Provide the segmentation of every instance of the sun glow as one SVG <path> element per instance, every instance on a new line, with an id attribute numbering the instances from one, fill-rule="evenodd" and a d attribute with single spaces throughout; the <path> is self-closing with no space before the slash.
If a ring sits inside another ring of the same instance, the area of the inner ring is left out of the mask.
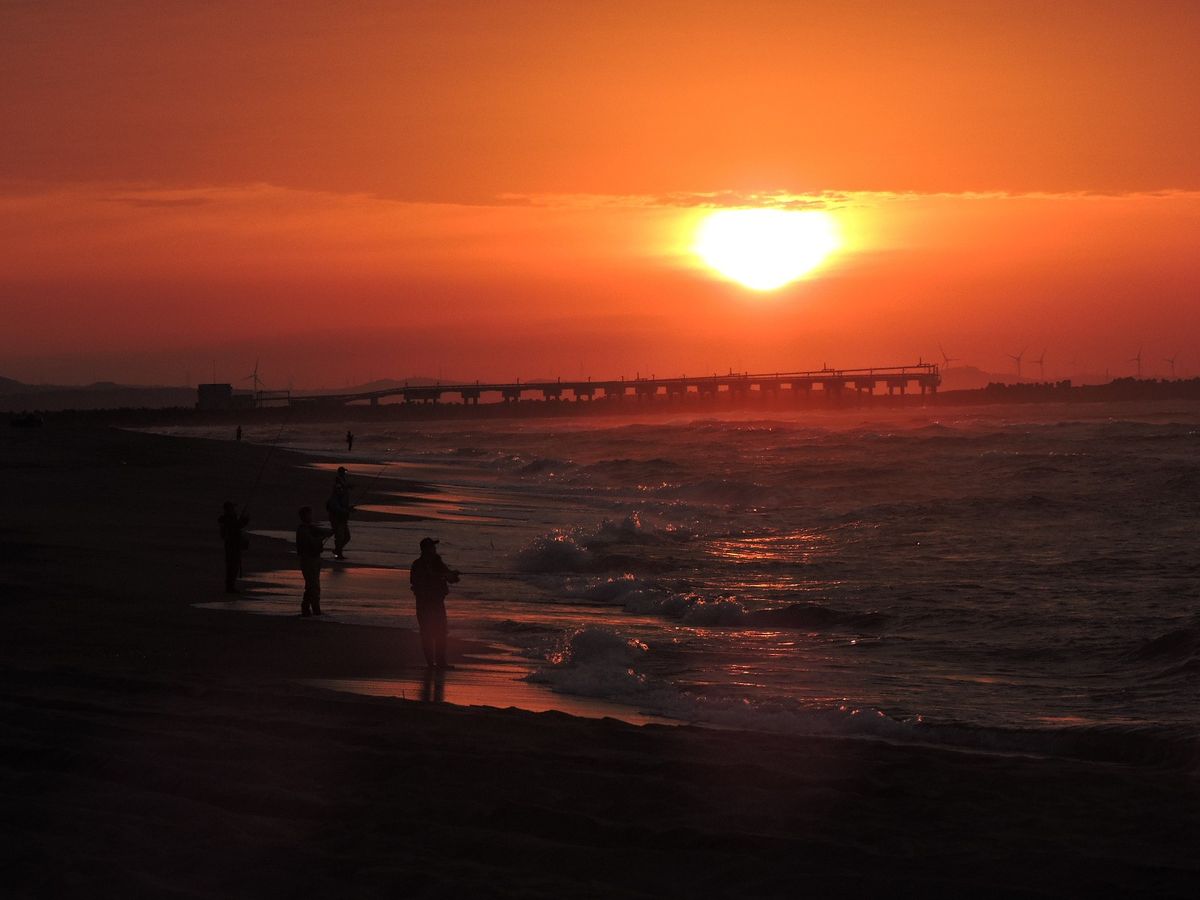
<path id="1" fill-rule="evenodd" d="M 756 291 L 770 291 L 800 278 L 814 270 L 840 243 L 833 217 L 822 211 L 792 211 L 773 209 L 719 210 L 706 217 L 698 229 L 694 250 L 707 265 L 724 276 Z"/>

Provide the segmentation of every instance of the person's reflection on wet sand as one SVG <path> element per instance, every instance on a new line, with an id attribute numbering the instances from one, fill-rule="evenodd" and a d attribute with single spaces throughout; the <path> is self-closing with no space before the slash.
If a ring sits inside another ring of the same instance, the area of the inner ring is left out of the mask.
<path id="1" fill-rule="evenodd" d="M 421 701 L 429 703 L 444 703 L 445 674 L 444 670 L 432 667 L 426 667 L 422 686 Z"/>

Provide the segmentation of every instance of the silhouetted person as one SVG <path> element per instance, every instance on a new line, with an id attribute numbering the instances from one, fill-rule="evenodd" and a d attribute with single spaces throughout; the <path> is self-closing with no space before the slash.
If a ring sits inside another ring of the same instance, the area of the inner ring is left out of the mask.
<path id="1" fill-rule="evenodd" d="M 236 441 L 241 442 L 243 433 L 242 428 L 239 423 L 236 429 L 235 437 Z"/>
<path id="2" fill-rule="evenodd" d="M 437 540 L 427 537 L 420 541 L 421 556 L 412 562 L 410 569 L 410 585 L 416 599 L 416 609 L 424 655 L 429 667 L 449 668 L 446 658 L 447 622 L 444 600 L 448 593 L 448 585 L 459 581 L 459 573 L 446 565 L 436 550 Z"/>
<path id="3" fill-rule="evenodd" d="M 339 467 L 335 479 L 333 490 L 326 506 L 335 543 L 334 550 L 334 558 L 340 560 L 344 559 L 344 547 L 352 540 L 348 524 L 352 508 L 350 501 L 350 487 L 347 480 L 347 473 L 345 467 Z"/>
<path id="4" fill-rule="evenodd" d="M 354 439 L 354 435 L 351 430 L 347 430 L 345 438 L 348 452 L 352 451 Z"/>
<path id="5" fill-rule="evenodd" d="M 246 539 L 243 531 L 249 520 L 245 513 L 238 515 L 235 506 L 230 500 L 223 503 L 223 514 L 217 517 L 225 553 L 225 592 L 234 594 L 238 593 L 236 582 L 241 573 L 242 553 Z"/>
<path id="6" fill-rule="evenodd" d="M 311 507 L 305 506 L 298 510 L 299 523 L 296 533 L 296 548 L 304 581 L 304 590 L 301 608 L 302 616 L 321 615 L 320 602 L 320 578 L 321 556 L 324 541 L 330 534 L 329 530 L 313 524 Z"/>

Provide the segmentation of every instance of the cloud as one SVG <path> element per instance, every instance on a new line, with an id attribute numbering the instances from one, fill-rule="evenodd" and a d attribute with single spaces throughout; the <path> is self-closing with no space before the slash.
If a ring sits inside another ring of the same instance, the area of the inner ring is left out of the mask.
<path id="1" fill-rule="evenodd" d="M 673 192 L 661 194 L 530 194 L 507 193 L 498 196 L 497 202 L 503 205 L 515 205 L 548 208 L 593 209 L 722 209 L 751 207 L 796 210 L 833 209 L 846 202 L 851 195 L 838 192 L 827 192 L 805 195 L 782 191 L 748 191 L 721 190 L 704 192 Z"/>
<path id="2" fill-rule="evenodd" d="M 742 191 L 730 190 L 675 192 L 659 194 L 535 194 L 507 193 L 497 196 L 496 205 L 568 209 L 633 209 L 688 210 L 758 208 L 805 211 L 810 210 L 833 211 L 850 208 L 867 208 L 881 205 L 938 201 L 982 202 L 1013 201 L 1155 200 L 1194 201 L 1200 198 L 1200 191 L 1178 189 L 1128 192 L 1076 191 L 1064 192 L 967 191 L 963 192 L 834 191 L 800 194 L 783 190 L 763 191 Z"/>
<path id="3" fill-rule="evenodd" d="M 214 202 L 211 198 L 195 196 L 172 197 L 134 196 L 115 196 L 117 197 L 98 198 L 103 202 L 127 205 L 140 208 L 161 208 L 194 207 L 205 205 Z"/>
<path id="4" fill-rule="evenodd" d="M 411 209 L 554 209 L 575 211 L 600 210 L 711 210 L 752 207 L 791 210 L 836 210 L 938 201 L 977 202 L 1018 201 L 1156 200 L 1194 202 L 1200 199 L 1200 191 L 1180 189 L 1120 192 L 1088 191 L 1050 192 L 981 191 L 947 192 L 833 190 L 801 194 L 786 190 L 746 191 L 727 189 L 640 194 L 560 193 L 501 193 L 488 199 L 469 202 L 410 201 L 368 193 L 298 189 L 265 182 L 183 186 L 168 186 L 122 183 L 80 183 L 41 188 L 28 183 L 0 182 L 0 205 L 13 210 L 33 207 L 67 209 L 97 204 L 136 209 L 254 208 L 276 214 L 335 209 L 373 210 L 378 216 Z"/>

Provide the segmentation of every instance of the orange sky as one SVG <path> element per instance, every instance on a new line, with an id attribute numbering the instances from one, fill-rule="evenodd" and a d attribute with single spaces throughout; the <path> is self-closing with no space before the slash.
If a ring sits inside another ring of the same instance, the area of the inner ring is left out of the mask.
<path id="1" fill-rule="evenodd" d="M 993 372 L 1012 371 L 1005 353 L 1045 351 L 1049 377 L 1086 371 L 1129 375 L 1139 347 L 1147 374 L 1167 374 L 1165 358 L 1179 353 L 1179 370 L 1200 375 L 1200 163 L 1200 6 L 1188 3 L 979 4 L 621 3 L 49 3 L 0 3 L 0 303 L 10 327 L 0 333 L 0 375 L 34 381 L 174 382 L 241 377 L 260 359 L 269 387 L 308 386 L 416 374 L 487 378 L 777 369 L 898 363 L 950 355 Z M 715 278 L 689 251 L 694 225 L 715 206 L 821 207 L 834 215 L 846 244 L 810 277 L 766 295 Z"/>

